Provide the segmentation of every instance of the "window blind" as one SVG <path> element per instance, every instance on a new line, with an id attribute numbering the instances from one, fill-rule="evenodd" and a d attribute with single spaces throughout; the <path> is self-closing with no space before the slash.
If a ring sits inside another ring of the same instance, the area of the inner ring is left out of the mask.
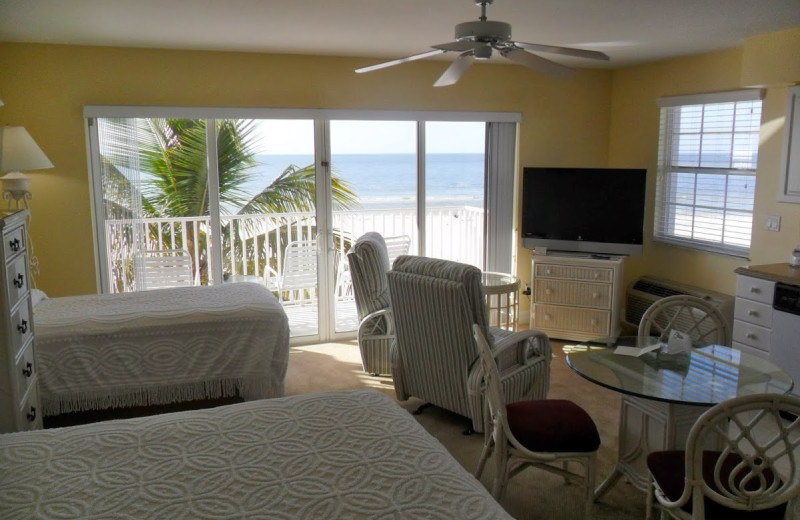
<path id="1" fill-rule="evenodd" d="M 686 103 L 680 104 L 678 96 L 661 100 L 659 158 L 654 236 L 656 240 L 708 251 L 747 257 L 750 248 L 761 114 L 761 96 L 749 91 L 739 91 L 740 95 L 731 92 L 721 93 L 716 102 L 713 94 L 686 97 Z"/>

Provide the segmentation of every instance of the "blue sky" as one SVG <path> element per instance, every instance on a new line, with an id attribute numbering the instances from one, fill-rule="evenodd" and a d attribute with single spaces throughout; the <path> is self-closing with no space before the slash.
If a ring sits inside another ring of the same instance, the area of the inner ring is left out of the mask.
<path id="1" fill-rule="evenodd" d="M 357 154 L 414 153 L 416 148 L 415 122 L 403 121 L 331 121 L 331 146 L 333 154 Z M 427 124 L 427 153 L 484 153 L 485 122 L 439 122 Z M 264 150 L 260 153 L 273 154 L 313 154 L 313 122 L 308 120 L 262 120 L 260 126 L 263 136 Z"/>

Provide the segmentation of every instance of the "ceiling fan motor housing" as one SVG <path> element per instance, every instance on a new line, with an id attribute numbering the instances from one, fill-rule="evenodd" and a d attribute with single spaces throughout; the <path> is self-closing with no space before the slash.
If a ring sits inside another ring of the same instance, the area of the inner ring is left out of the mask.
<path id="1" fill-rule="evenodd" d="M 511 39 L 511 25 L 505 22 L 484 20 L 482 21 L 471 21 L 458 24 L 455 28 L 455 38 L 460 41 L 465 40 L 494 43 L 499 42 L 505 42 Z"/>

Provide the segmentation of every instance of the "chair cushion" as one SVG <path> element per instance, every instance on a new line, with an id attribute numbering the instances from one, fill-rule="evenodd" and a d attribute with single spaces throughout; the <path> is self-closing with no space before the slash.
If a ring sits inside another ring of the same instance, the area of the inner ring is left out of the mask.
<path id="1" fill-rule="evenodd" d="M 575 403 L 567 400 L 544 399 L 511 403 L 506 407 L 509 426 L 513 434 L 521 444 L 531 451 L 546 452 L 589 452 L 596 451 L 601 443 L 596 425 L 588 413 Z"/>
<path id="2" fill-rule="evenodd" d="M 684 488 L 685 474 L 685 451 L 663 451 L 650 453 L 647 458 L 647 466 L 658 486 L 670 500 L 674 501 L 680 498 Z M 787 504 L 757 511 L 747 511 L 732 509 L 721 505 L 708 498 L 704 498 L 705 518 L 723 518 L 727 520 L 766 519 L 783 519 Z M 703 451 L 703 477 L 708 486 L 717 492 L 719 488 L 714 484 L 713 471 L 721 452 L 715 451 Z M 729 473 L 734 466 L 743 459 L 739 456 L 732 453 L 725 458 L 722 467 L 723 473 Z M 691 498 L 681 509 L 691 514 L 692 504 Z M 767 470 L 763 474 L 770 482 L 776 477 L 771 471 Z"/>

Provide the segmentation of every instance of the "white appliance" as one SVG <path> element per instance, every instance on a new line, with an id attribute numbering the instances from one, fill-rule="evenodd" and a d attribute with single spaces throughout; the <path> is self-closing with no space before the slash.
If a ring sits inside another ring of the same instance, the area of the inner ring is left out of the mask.
<path id="1" fill-rule="evenodd" d="M 789 374 L 794 379 L 794 387 L 792 391 L 794 395 L 800 396 L 800 285 L 795 285 L 778 282 L 775 286 L 773 302 L 773 323 L 770 350 L 770 360 Z"/>

